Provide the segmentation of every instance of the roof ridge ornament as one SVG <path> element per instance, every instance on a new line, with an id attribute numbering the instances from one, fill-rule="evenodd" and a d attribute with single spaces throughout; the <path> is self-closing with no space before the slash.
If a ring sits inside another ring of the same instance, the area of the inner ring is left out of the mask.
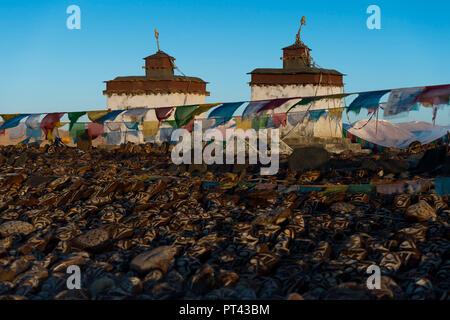
<path id="1" fill-rule="evenodd" d="M 302 26 L 305 25 L 306 25 L 306 19 L 304 15 L 301 20 L 301 24 L 298 32 L 296 36 L 296 43 L 301 43 L 300 35 L 301 35 Z"/>
<path id="2" fill-rule="evenodd" d="M 158 52 L 160 52 L 159 41 L 159 33 L 157 29 L 155 27 L 155 37 L 157 42 L 157 46 Z"/>

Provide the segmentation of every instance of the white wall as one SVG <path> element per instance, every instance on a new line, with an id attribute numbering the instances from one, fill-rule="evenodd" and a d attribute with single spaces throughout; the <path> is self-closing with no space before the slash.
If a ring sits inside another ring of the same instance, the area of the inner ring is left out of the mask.
<path id="1" fill-rule="evenodd" d="M 185 105 L 196 104 L 206 104 L 206 95 L 192 94 L 172 93 L 174 94 L 166 94 L 144 95 L 124 95 L 112 94 L 111 96 L 107 96 L 107 107 L 112 110 L 123 109 L 130 107 L 165 107 Z"/>
<path id="2" fill-rule="evenodd" d="M 260 86 L 254 85 L 251 89 L 251 100 L 259 100 L 294 97 L 305 97 L 326 95 L 343 93 L 343 87 L 329 86 L 320 86 L 310 84 L 306 85 L 280 85 Z M 314 125 L 314 136 L 323 137 L 342 137 L 342 119 L 333 119 L 321 117 Z M 309 110 L 313 110 L 334 108 L 338 108 L 342 107 L 342 99 L 324 99 L 312 103 Z M 276 113 L 286 112 L 293 105 L 300 101 L 300 99 L 294 99 L 288 102 L 281 107 L 275 110 Z M 307 110 L 309 106 L 298 106 L 290 112 L 299 111 L 303 111 Z"/>

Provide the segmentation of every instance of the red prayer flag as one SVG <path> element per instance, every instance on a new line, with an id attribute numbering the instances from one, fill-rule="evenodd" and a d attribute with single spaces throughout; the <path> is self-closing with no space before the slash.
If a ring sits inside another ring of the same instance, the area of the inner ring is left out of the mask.
<path id="1" fill-rule="evenodd" d="M 44 132 L 45 138 L 46 140 L 47 138 L 48 133 L 52 133 L 54 129 L 60 120 L 61 118 L 65 113 L 65 112 L 61 113 L 50 113 L 45 116 L 42 120 L 40 126 L 41 130 Z"/>
<path id="2" fill-rule="evenodd" d="M 279 98 L 281 99 L 276 99 L 272 100 L 259 110 L 257 111 L 258 113 L 263 111 L 272 110 L 273 110 L 281 106 L 286 102 L 292 98 Z"/>
<path id="3" fill-rule="evenodd" d="M 157 118 L 160 122 L 165 120 L 169 118 L 172 113 L 174 109 L 173 107 L 165 107 L 161 108 L 155 108 L 155 113 Z"/>
<path id="4" fill-rule="evenodd" d="M 104 132 L 104 128 L 103 124 L 92 122 L 93 123 L 88 123 L 88 134 L 92 140 L 93 139 L 94 139 L 98 137 L 98 136 L 102 136 Z"/>
<path id="5" fill-rule="evenodd" d="M 438 86 L 431 86 L 427 87 L 420 93 L 416 99 L 416 102 L 420 102 L 425 106 L 429 106 L 443 104 L 448 104 L 449 102 L 450 89 L 450 85 L 442 85 Z"/>
<path id="6" fill-rule="evenodd" d="M 287 114 L 285 113 L 276 113 L 278 114 L 273 114 L 273 123 L 275 127 L 286 126 L 287 116 Z"/>

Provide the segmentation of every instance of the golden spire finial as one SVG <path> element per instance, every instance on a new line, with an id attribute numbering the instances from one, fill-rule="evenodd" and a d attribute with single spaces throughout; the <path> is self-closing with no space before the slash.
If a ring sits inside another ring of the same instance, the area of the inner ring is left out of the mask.
<path id="1" fill-rule="evenodd" d="M 155 27 L 155 37 L 157 42 L 157 46 L 158 52 L 160 51 L 159 42 L 159 33 L 157 29 Z"/>
<path id="2" fill-rule="evenodd" d="M 300 42 L 300 38 L 301 30 L 303 25 L 306 25 L 306 20 L 304 15 L 301 20 L 301 24 L 298 32 L 296 38 L 296 42 L 298 43 Z"/>

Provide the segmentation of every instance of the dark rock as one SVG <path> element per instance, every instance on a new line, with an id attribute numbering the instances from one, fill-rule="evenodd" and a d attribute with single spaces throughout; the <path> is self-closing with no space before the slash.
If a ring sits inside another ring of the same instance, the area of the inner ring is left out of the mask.
<path id="1" fill-rule="evenodd" d="M 327 151 L 323 148 L 317 147 L 305 147 L 303 148 L 298 148 L 294 149 L 293 153 L 289 157 L 289 168 L 292 170 L 299 171 L 319 168 L 325 164 L 329 161 L 329 155 Z"/>
<path id="2" fill-rule="evenodd" d="M 127 295 L 131 296 L 135 296 L 141 293 L 143 289 L 143 284 L 141 280 L 139 278 L 135 277 L 126 277 L 121 280 L 119 284 L 120 288 L 125 291 Z"/>
<path id="3" fill-rule="evenodd" d="M 115 283 L 114 280 L 109 277 L 106 276 L 96 280 L 90 285 L 89 289 L 91 296 L 95 298 L 96 297 L 101 293 L 105 292 L 108 288 L 112 287 Z"/>
<path id="4" fill-rule="evenodd" d="M 28 158 L 27 154 L 23 153 L 23 155 L 22 153 L 16 161 L 15 160 L 14 166 L 17 167 L 21 167 L 25 166 L 26 162 L 27 162 Z"/>
<path id="5" fill-rule="evenodd" d="M 385 173 L 388 173 L 399 174 L 409 169 L 409 164 L 408 162 L 404 160 L 395 159 L 392 159 L 388 160 L 381 160 L 378 162 L 378 166 L 379 166 L 383 169 Z"/>
<path id="6" fill-rule="evenodd" d="M 198 174 L 202 174 L 206 173 L 207 169 L 207 165 L 205 164 L 190 164 L 188 168 L 188 172 Z"/>
<path id="7" fill-rule="evenodd" d="M 354 282 L 347 283 L 343 283 L 330 289 L 327 293 L 324 298 L 326 300 L 369 300 L 373 297 L 370 292 L 364 284 L 358 284 Z"/>
<path id="8" fill-rule="evenodd" d="M 87 131 L 86 131 L 81 135 L 76 138 L 77 146 L 80 150 L 86 151 L 84 152 L 89 151 L 92 147 L 92 140 Z"/>
<path id="9" fill-rule="evenodd" d="M 36 188 L 42 185 L 45 185 L 54 179 L 50 178 L 52 177 L 40 176 L 30 176 L 25 182 L 25 184 Z"/>
<path id="10" fill-rule="evenodd" d="M 373 172 L 377 171 L 380 167 L 377 163 L 377 162 L 371 159 L 364 159 L 361 163 L 361 169 L 365 169 L 369 170 Z"/>
<path id="11" fill-rule="evenodd" d="M 328 166 L 335 169 L 354 168 L 358 168 L 362 166 L 362 162 L 357 160 L 351 160 L 343 159 L 345 160 L 339 159 L 332 159 L 328 162 Z M 367 161 L 369 160 L 365 160 L 367 166 Z"/>
<path id="12" fill-rule="evenodd" d="M 441 147 L 430 149 L 426 151 L 424 155 L 420 160 L 416 170 L 420 172 L 430 172 L 440 168 L 445 164 L 447 155 L 447 151 L 446 146 L 441 146 Z"/>
<path id="13" fill-rule="evenodd" d="M 271 253 L 259 253 L 250 260 L 250 264 L 249 271 L 255 273 L 259 275 L 263 275 L 267 274 L 279 263 L 280 259 L 278 255 Z"/>
<path id="14" fill-rule="evenodd" d="M 330 257 L 332 250 L 332 249 L 328 242 L 322 241 L 324 242 L 320 242 L 313 254 L 313 258 L 312 260 L 316 263 L 321 263 L 323 262 Z"/>
<path id="15" fill-rule="evenodd" d="M 74 289 L 72 290 L 65 290 L 57 294 L 54 298 L 56 300 L 90 300 L 89 293 L 86 289 Z"/>
<path id="16" fill-rule="evenodd" d="M 206 264 L 199 268 L 192 278 L 190 284 L 191 289 L 196 293 L 202 295 L 213 289 L 215 284 L 215 274 L 213 269 L 210 265 Z"/>

